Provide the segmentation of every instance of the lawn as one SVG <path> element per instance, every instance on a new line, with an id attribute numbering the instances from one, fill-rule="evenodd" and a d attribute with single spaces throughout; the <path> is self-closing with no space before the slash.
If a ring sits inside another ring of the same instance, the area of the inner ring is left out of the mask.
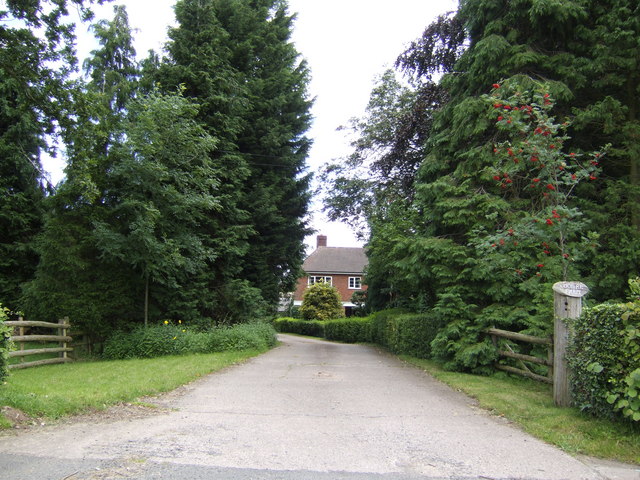
<path id="1" fill-rule="evenodd" d="M 83 362 L 55 365 L 12 371 L 5 384 L 0 387 L 0 406 L 10 406 L 34 417 L 58 418 L 67 415 L 103 409 L 111 405 L 123 402 L 132 402 L 141 397 L 170 391 L 199 377 L 243 361 L 263 352 L 256 350 L 246 350 L 219 353 L 161 357 L 157 358 L 107 361 Z M 6 428 L 11 425 L 0 415 L 0 428 Z"/>
<path id="2" fill-rule="evenodd" d="M 640 464 L 640 428 L 634 428 L 627 424 L 613 422 L 590 417 L 573 408 L 559 408 L 554 405 L 551 386 L 529 380 L 500 374 L 492 377 L 481 376 L 445 371 L 435 362 L 408 357 L 400 357 L 405 361 L 423 369 L 441 381 L 476 399 L 482 407 L 498 415 L 503 416 L 521 427 L 526 432 L 571 454 L 580 454 L 630 463 Z"/>

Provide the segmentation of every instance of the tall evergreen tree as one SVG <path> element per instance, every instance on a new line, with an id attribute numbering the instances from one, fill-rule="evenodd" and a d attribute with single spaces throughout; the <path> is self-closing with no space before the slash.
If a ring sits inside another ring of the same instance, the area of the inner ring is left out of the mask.
<path id="1" fill-rule="evenodd" d="M 45 191 L 41 186 L 42 173 L 39 156 L 44 144 L 43 131 L 39 121 L 37 109 L 32 105 L 30 95 L 30 83 L 37 80 L 37 66 L 30 65 L 28 59 L 34 58 L 26 52 L 31 45 L 26 41 L 32 34 L 26 30 L 19 32 L 4 29 L 0 31 L 0 109 L 0 300 L 11 308 L 17 308 L 22 284 L 32 278 L 38 259 L 31 243 L 41 226 L 42 205 Z"/>
<path id="2" fill-rule="evenodd" d="M 73 24 L 67 18 L 68 1 L 9 1 L 0 6 L 0 245 L 0 301 L 13 308 L 18 308 L 22 284 L 32 278 L 38 259 L 31 241 L 41 228 L 45 189 L 40 184 L 46 183 L 41 166 L 41 155 L 54 153 L 47 138 L 52 138 L 58 131 L 58 127 L 65 124 L 69 103 L 67 83 L 69 73 L 75 68 Z M 73 1 L 84 19 L 92 15 L 85 5 L 92 2 Z"/>
<path id="3" fill-rule="evenodd" d="M 562 152 L 578 155 L 611 142 L 610 152 L 600 163 L 603 174 L 572 189 L 567 207 L 582 210 L 582 234 L 599 246 L 591 254 L 574 258 L 571 269 L 592 287 L 594 297 L 604 299 L 622 295 L 627 276 L 638 271 L 636 251 L 639 239 L 634 223 L 634 143 L 637 115 L 637 60 L 638 14 L 638 3 L 624 0 L 560 2 L 533 0 L 462 0 L 457 15 L 466 28 L 468 48 L 440 83 L 450 98 L 445 107 L 436 115 L 416 184 L 415 222 L 404 238 L 395 231 L 396 238 L 371 237 L 372 255 L 378 255 L 393 266 L 396 297 L 415 304 L 416 300 L 445 326 L 433 345 L 434 351 L 458 368 L 475 368 L 492 360 L 492 349 L 482 341 L 482 329 L 493 324 L 537 333 L 550 329 L 551 284 L 562 277 L 543 270 L 523 282 L 513 265 L 513 256 L 492 254 L 478 247 L 490 232 L 507 231 L 509 219 L 520 210 L 522 219 L 536 200 L 532 189 L 517 190 L 498 169 L 499 159 L 494 152 L 506 136 L 495 116 L 506 122 L 510 120 L 503 111 L 498 115 L 482 96 L 492 90 L 492 84 L 509 85 L 523 100 L 543 85 L 555 105 L 553 115 L 560 125 L 568 115 L 576 117 L 561 141 Z M 433 57 L 434 42 L 418 42 L 413 47 L 426 48 L 427 52 L 405 52 L 405 58 Z M 540 248 L 530 259 L 546 265 L 547 248 Z"/>
<path id="4" fill-rule="evenodd" d="M 250 175 L 244 185 L 243 207 L 250 213 L 252 229 L 249 251 L 243 259 L 242 277 L 261 290 L 265 299 L 274 304 L 278 301 L 280 294 L 293 289 L 304 257 L 303 239 L 309 232 L 305 222 L 309 197 L 309 177 L 305 172 L 305 162 L 311 142 L 304 136 L 310 125 L 310 102 L 307 97 L 309 71 L 290 40 L 294 18 L 287 13 L 286 1 L 262 0 L 249 3 L 250 8 L 245 7 L 246 2 L 231 2 L 224 10 L 224 22 L 232 43 L 236 45 L 231 65 L 243 74 L 248 91 L 247 107 L 237 142 L 238 149 L 247 160 L 250 168 Z"/>
<path id="5" fill-rule="evenodd" d="M 126 10 L 122 7 L 114 7 L 114 20 L 98 22 L 93 28 L 100 46 L 85 63 L 85 70 L 89 79 L 88 83 L 78 82 L 71 91 L 73 96 L 74 114 L 68 121 L 62 135 L 65 141 L 68 164 L 65 170 L 66 178 L 49 202 L 50 210 L 47 215 L 44 230 L 38 242 L 42 259 L 35 279 L 27 288 L 25 300 L 28 312 L 41 318 L 68 316 L 95 332 L 101 324 L 105 327 L 120 318 L 136 318 L 135 299 L 136 291 L 129 286 L 132 273 L 101 257 L 94 234 L 94 226 L 108 214 L 113 193 L 107 177 L 120 160 L 113 148 L 124 140 L 123 125 L 126 103 L 134 97 L 137 73 L 131 33 Z"/>
<path id="6" fill-rule="evenodd" d="M 175 7 L 179 26 L 169 32 L 168 62 L 160 67 L 157 78 L 164 87 L 185 86 L 185 95 L 196 99 L 201 105 L 199 118 L 209 133 L 219 139 L 218 149 L 212 155 L 226 167 L 222 184 L 227 194 L 220 213 L 205 227 L 219 247 L 225 251 L 212 266 L 212 288 L 222 291 L 232 279 L 248 280 L 273 305 L 278 299 L 279 293 L 292 287 L 303 257 L 303 239 L 307 232 L 304 221 L 308 199 L 308 179 L 304 174 L 304 164 L 310 141 L 303 136 L 310 122 L 307 94 L 308 70 L 289 41 L 293 18 L 286 12 L 286 2 L 271 0 L 244 2 L 236 0 L 211 0 L 207 1 L 180 0 Z"/>

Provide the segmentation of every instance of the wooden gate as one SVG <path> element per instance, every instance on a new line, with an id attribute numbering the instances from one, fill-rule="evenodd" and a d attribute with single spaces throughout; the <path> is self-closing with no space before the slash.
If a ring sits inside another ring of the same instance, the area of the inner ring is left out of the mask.
<path id="1" fill-rule="evenodd" d="M 68 335 L 68 331 L 71 327 L 68 318 L 61 319 L 58 323 L 54 323 L 37 321 L 27 321 L 20 317 L 18 321 L 7 321 L 3 323 L 8 326 L 14 328 L 14 334 L 10 338 L 11 341 L 19 345 L 19 349 L 9 353 L 9 358 L 16 357 L 20 358 L 20 363 L 9 365 L 9 369 L 18 369 L 50 364 L 65 363 L 72 361 L 67 354 L 74 350 L 69 345 L 72 341 L 72 337 Z M 34 348 L 25 348 L 25 344 L 35 342 L 54 342 L 58 345 L 54 347 Z M 33 361 L 25 361 L 25 358 L 33 355 L 48 354 L 57 353 L 56 357 Z M 36 328 L 50 330 L 56 330 L 58 334 L 32 334 L 26 329 Z"/>
<path id="2" fill-rule="evenodd" d="M 518 368 L 498 363 L 494 365 L 496 369 L 519 375 L 549 384 L 553 384 L 554 351 L 553 346 L 554 343 L 552 337 L 539 337 L 492 328 L 486 331 L 492 338 L 494 345 L 498 348 L 498 338 L 504 338 L 514 341 L 547 346 L 547 359 L 515 352 L 506 344 L 504 349 L 498 349 L 498 352 L 501 357 L 514 359 L 518 361 L 522 368 Z M 532 363 L 548 367 L 548 372 L 546 377 L 533 372 L 527 367 L 526 363 Z"/>

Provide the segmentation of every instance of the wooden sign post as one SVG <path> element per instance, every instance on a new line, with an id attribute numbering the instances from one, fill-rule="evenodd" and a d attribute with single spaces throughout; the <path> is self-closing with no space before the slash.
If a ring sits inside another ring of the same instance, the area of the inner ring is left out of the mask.
<path id="1" fill-rule="evenodd" d="M 588 287 L 580 282 L 559 282 L 553 285 L 554 297 L 554 358 L 553 385 L 554 401 L 557 406 L 565 407 L 571 405 L 570 388 L 570 373 L 566 359 L 566 354 L 569 338 L 569 328 L 565 319 L 575 319 L 581 315 L 582 307 L 582 297 L 588 293 Z"/>

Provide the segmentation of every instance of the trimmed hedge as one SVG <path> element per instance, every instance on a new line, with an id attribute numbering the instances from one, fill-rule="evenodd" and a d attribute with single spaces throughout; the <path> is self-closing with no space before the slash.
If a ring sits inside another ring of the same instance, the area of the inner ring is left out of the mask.
<path id="1" fill-rule="evenodd" d="M 640 424 L 640 302 L 625 304 L 606 303 L 585 310 L 582 316 L 573 322 L 573 333 L 568 355 L 569 363 L 573 370 L 571 387 L 574 403 L 582 410 L 597 416 L 611 419 L 624 417 Z"/>
<path id="2" fill-rule="evenodd" d="M 325 322 L 314 320 L 304 320 L 287 317 L 281 317 L 283 318 L 278 318 L 273 321 L 273 325 L 277 332 L 286 333 L 290 333 L 324 338 L 324 328 Z"/>
<path id="3" fill-rule="evenodd" d="M 342 319 L 328 320 L 323 322 L 299 320 L 291 318 L 279 318 L 274 321 L 274 325 L 277 331 L 285 333 L 293 333 L 312 336 L 350 343 L 376 343 L 396 354 L 402 354 L 422 358 L 429 358 L 431 353 L 431 343 L 437 334 L 439 326 L 430 314 L 411 314 L 399 309 L 378 312 L 366 317 L 353 317 Z"/>
<path id="4" fill-rule="evenodd" d="M 105 343 L 103 357 L 107 359 L 148 358 L 168 355 L 177 355 L 191 353 L 210 353 L 226 351 L 236 351 L 248 349 L 266 350 L 274 346 L 276 342 L 276 333 L 271 325 L 265 323 L 238 324 L 232 327 L 217 328 L 204 332 L 197 332 L 180 325 L 167 324 L 147 327 L 140 327 L 128 332 L 115 332 Z"/>
<path id="5" fill-rule="evenodd" d="M 310 336 L 348 343 L 352 343 L 371 342 L 371 336 L 370 319 L 367 317 L 353 317 L 322 321 L 303 320 L 285 317 L 275 319 L 273 323 L 277 331 L 283 333 L 291 333 Z"/>
<path id="6" fill-rule="evenodd" d="M 441 326 L 429 313 L 416 314 L 393 312 L 389 313 L 379 312 L 383 315 L 378 315 L 373 321 L 376 334 L 376 342 L 396 354 L 413 356 L 419 358 L 431 358 L 431 343 L 435 338 Z"/>
<path id="7" fill-rule="evenodd" d="M 391 323 L 392 318 L 403 314 L 410 313 L 404 309 L 389 309 L 376 312 L 367 317 L 371 320 L 371 337 L 372 341 L 386 348 L 389 348 L 388 341 L 389 336 L 392 334 Z"/>
<path id="8" fill-rule="evenodd" d="M 347 343 L 366 343 L 371 342 L 371 320 L 366 317 L 352 317 L 348 318 L 332 320 L 326 321 L 324 326 L 325 336 L 327 340 L 341 341 Z"/>

